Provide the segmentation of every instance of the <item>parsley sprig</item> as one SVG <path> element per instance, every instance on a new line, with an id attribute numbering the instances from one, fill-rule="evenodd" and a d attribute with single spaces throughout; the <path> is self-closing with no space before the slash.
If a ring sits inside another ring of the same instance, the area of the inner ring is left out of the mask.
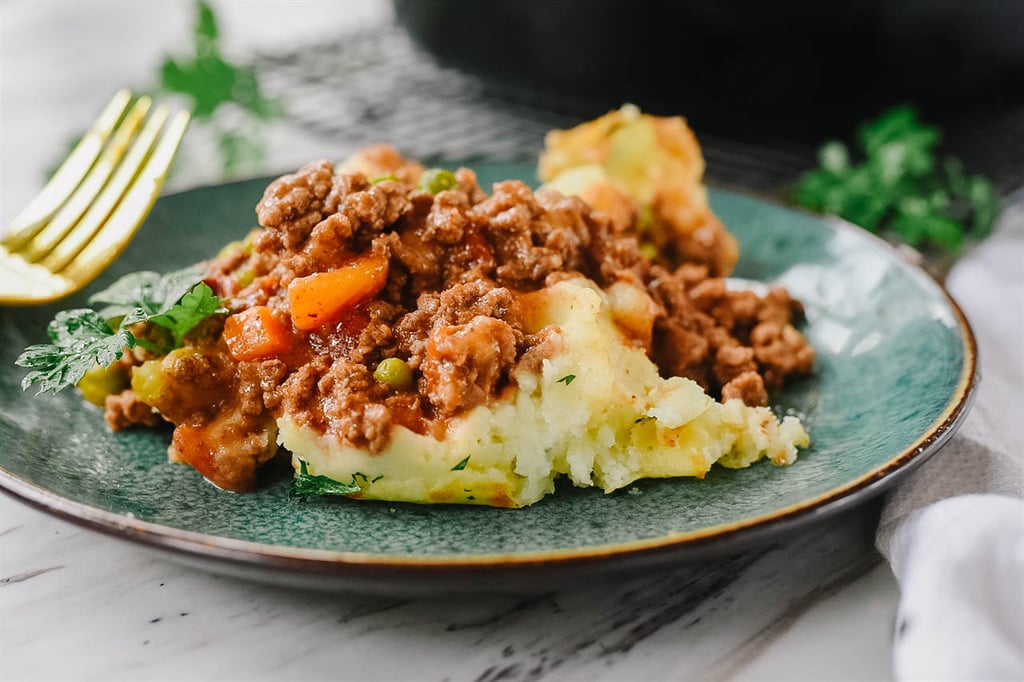
<path id="1" fill-rule="evenodd" d="M 156 98 L 164 95 L 181 96 L 188 100 L 194 121 L 207 128 L 215 138 L 220 154 L 223 174 L 230 176 L 261 169 L 265 161 L 265 125 L 285 115 L 281 100 L 266 96 L 259 80 L 259 75 L 253 67 L 232 62 L 221 50 L 221 33 L 214 10 L 206 0 L 195 0 L 196 19 L 192 31 L 190 48 L 175 55 L 166 55 L 153 82 L 138 89 Z M 84 132 L 71 141 L 61 160 L 79 143 Z M 56 164 L 48 171 L 51 176 L 60 164 Z"/>
<path id="2" fill-rule="evenodd" d="M 163 353 L 183 344 L 184 335 L 205 318 L 216 313 L 227 312 L 221 306 L 220 301 L 206 284 L 198 281 L 202 276 L 201 268 L 191 267 L 163 275 L 148 271 L 132 273 L 120 279 L 110 287 L 89 297 L 89 304 L 104 304 L 99 314 L 108 319 L 120 318 L 120 327 L 126 327 L 141 321 L 146 321 L 169 330 L 174 341 L 171 348 L 162 349 Z M 160 354 L 160 348 L 147 348 Z M 139 340 L 144 347 L 146 342 Z"/>
<path id="3" fill-rule="evenodd" d="M 301 497 L 328 495 L 349 495 L 361 492 L 362 488 L 354 473 L 351 482 L 342 482 L 326 476 L 310 474 L 308 468 L 308 463 L 299 458 L 299 471 L 294 475 L 292 491 L 294 495 Z"/>
<path id="4" fill-rule="evenodd" d="M 196 0 L 197 21 L 193 29 L 192 54 L 165 58 L 160 71 L 159 91 L 182 94 L 191 99 L 193 116 L 197 121 L 207 121 L 217 134 L 224 172 L 229 175 L 248 168 L 258 168 L 262 164 L 264 152 L 263 145 L 262 124 L 282 116 L 283 108 L 280 101 L 264 96 L 256 71 L 252 67 L 234 64 L 222 54 L 220 44 L 220 32 L 213 9 L 205 0 Z M 244 114 L 240 119 L 237 115 L 228 125 L 219 125 L 217 113 L 227 109 Z"/>
<path id="5" fill-rule="evenodd" d="M 967 236 L 981 239 L 989 233 L 999 211 L 999 201 L 989 181 L 980 176 L 966 176 L 960 161 L 952 157 L 939 160 L 935 150 L 941 137 L 938 129 L 920 121 L 912 108 L 899 105 L 861 126 L 857 136 L 864 160 L 854 163 L 847 145 L 833 140 L 822 146 L 818 155 L 820 167 L 803 176 L 794 191 L 795 202 L 803 207 L 840 216 L 873 232 L 890 233 L 912 246 L 933 246 L 948 252 L 958 252 Z"/>
<path id="6" fill-rule="evenodd" d="M 55 393 L 68 386 L 75 386 L 88 370 L 97 364 L 108 366 L 121 357 L 124 349 L 134 347 L 136 341 L 131 332 L 124 330 L 115 331 L 103 317 L 91 309 L 84 308 L 59 312 L 48 326 L 48 334 L 52 343 L 29 346 L 16 360 L 16 364 L 31 370 L 21 381 L 22 390 L 27 390 L 30 386 L 38 384 L 38 393 L 49 392 Z"/>
<path id="7" fill-rule="evenodd" d="M 38 386 L 38 393 L 48 392 L 55 393 L 67 387 L 77 385 L 87 371 L 97 365 L 108 366 L 122 357 L 124 350 L 139 345 L 157 354 L 164 354 L 184 344 L 184 335 L 210 315 L 226 312 L 219 299 L 201 279 L 201 270 L 193 267 L 162 275 L 152 272 L 131 273 L 89 299 L 89 304 L 103 304 L 102 309 L 81 308 L 59 312 L 48 326 L 49 344 L 30 345 L 15 361 L 17 365 L 32 370 L 22 379 L 23 391 L 34 385 Z M 140 322 L 147 322 L 169 330 L 171 344 L 161 344 L 136 336 L 128 327 Z"/>

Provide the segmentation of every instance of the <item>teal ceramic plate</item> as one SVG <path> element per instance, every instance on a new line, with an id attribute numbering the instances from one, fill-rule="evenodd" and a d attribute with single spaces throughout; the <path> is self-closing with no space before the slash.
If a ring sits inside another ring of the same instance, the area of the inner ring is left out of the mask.
<path id="1" fill-rule="evenodd" d="M 614 494 L 565 486 L 535 505 L 521 510 L 360 502 L 343 499 L 296 500 L 290 497 L 287 472 L 271 473 L 258 492 L 239 495 L 216 490 L 189 467 L 167 463 L 168 430 L 111 434 L 97 411 L 71 391 L 54 397 L 33 397 L 18 388 L 23 372 L 12 364 L 20 348 L 43 339 L 45 326 L 57 307 L 0 310 L 0 439 L 0 486 L 13 495 L 54 514 L 222 572 L 314 587 L 399 591 L 539 588 L 587 574 L 633 571 L 728 551 L 864 501 L 935 452 L 965 417 L 975 381 L 975 344 L 966 320 L 948 295 L 921 271 L 904 263 L 889 246 L 860 230 L 728 192 L 713 191 L 712 206 L 741 243 L 738 277 L 781 283 L 804 302 L 807 312 L 806 332 L 817 351 L 816 373 L 775 396 L 776 410 L 801 413 L 814 443 L 791 467 L 778 468 L 762 463 L 740 471 L 716 469 L 704 480 L 645 480 Z M 255 224 L 253 209 L 267 181 L 257 180 L 198 189 L 162 198 L 126 254 L 92 288 L 102 287 L 128 270 L 169 270 L 215 254 L 223 243 L 242 235 Z M 524 166 L 477 166 L 482 180 L 533 176 Z M 58 307 L 81 305 L 88 292 Z"/>

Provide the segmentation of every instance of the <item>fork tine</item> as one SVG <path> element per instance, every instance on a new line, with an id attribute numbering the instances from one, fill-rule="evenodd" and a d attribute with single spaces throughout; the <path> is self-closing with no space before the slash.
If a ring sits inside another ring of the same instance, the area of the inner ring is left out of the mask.
<path id="1" fill-rule="evenodd" d="M 32 238 L 81 182 L 91 167 L 131 99 L 131 93 L 127 90 L 119 90 L 105 107 L 91 129 L 82 138 L 68 157 L 41 191 L 14 219 L 8 227 L 2 243 L 12 250 L 19 248 Z"/>
<path id="2" fill-rule="evenodd" d="M 23 305 L 29 303 L 42 303 L 59 298 L 73 291 L 73 283 L 65 278 L 54 274 L 38 264 L 30 263 L 19 256 L 9 254 L 6 248 L 0 245 L 0 305 Z"/>
<path id="3" fill-rule="evenodd" d="M 110 180 L 91 204 L 83 217 L 40 263 L 53 272 L 59 272 L 80 252 L 100 227 L 130 186 L 132 181 L 143 165 L 157 139 L 159 133 L 168 116 L 168 108 L 161 106 L 154 112 L 132 144 L 131 148 L 117 167 Z"/>
<path id="4" fill-rule="evenodd" d="M 84 286 L 106 268 L 124 249 L 145 218 L 156 199 L 189 121 L 189 112 L 181 111 L 172 120 L 165 133 L 123 198 L 102 228 L 82 251 L 60 274 L 80 286 Z"/>
<path id="5" fill-rule="evenodd" d="M 135 103 L 122 122 L 86 177 L 44 228 L 24 248 L 21 254 L 27 261 L 39 261 L 66 237 L 85 212 L 94 202 L 122 157 L 150 107 L 152 101 L 147 97 L 142 97 Z"/>

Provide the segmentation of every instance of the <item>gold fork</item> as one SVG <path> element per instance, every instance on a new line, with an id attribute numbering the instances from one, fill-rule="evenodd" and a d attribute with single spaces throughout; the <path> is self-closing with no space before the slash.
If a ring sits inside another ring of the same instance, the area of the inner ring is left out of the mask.
<path id="1" fill-rule="evenodd" d="M 122 89 L 108 103 L 88 133 L 81 140 L 44 188 L 9 225 L 0 244 L 0 305 L 21 305 L 45 303 L 70 295 L 85 286 L 115 260 L 134 235 L 155 202 L 189 120 L 189 112 L 179 112 L 164 129 L 170 111 L 164 106 L 157 107 L 147 119 L 153 102 L 146 96 L 133 101 L 131 92 Z"/>

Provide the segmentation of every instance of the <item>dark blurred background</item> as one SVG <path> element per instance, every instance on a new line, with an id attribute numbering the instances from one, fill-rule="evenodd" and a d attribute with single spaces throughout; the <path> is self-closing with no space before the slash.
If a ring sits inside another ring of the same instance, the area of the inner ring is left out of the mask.
<path id="1" fill-rule="evenodd" d="M 1020 102 L 1024 94 L 1024 3 L 1011 0 L 670 0 L 501 0 L 479 3 L 450 0 L 394 0 L 397 19 L 419 42 L 444 61 L 501 82 L 512 95 L 545 97 L 557 109 L 586 117 L 629 100 L 658 113 L 685 113 L 695 126 L 715 132 L 743 131 L 813 137 L 844 129 L 896 102 L 909 101 L 936 115 L 951 116 Z"/>
<path id="2" fill-rule="evenodd" d="M 451 0 L 394 0 L 396 20 L 440 63 L 480 77 L 489 95 L 514 105 L 534 107 L 575 119 L 587 119 L 628 101 L 654 113 L 685 115 L 702 138 L 712 161 L 720 137 L 727 157 L 730 143 L 749 144 L 775 155 L 803 155 L 824 137 L 851 137 L 856 124 L 897 103 L 915 104 L 924 118 L 945 128 L 947 150 L 960 155 L 975 172 L 989 173 L 1005 195 L 1024 185 L 1024 2 L 1009 0 L 715 0 L 560 0 L 501 0 L 479 3 Z M 778 167 L 774 175 L 791 179 L 794 169 Z M 708 164 L 713 178 L 717 164 Z"/>

